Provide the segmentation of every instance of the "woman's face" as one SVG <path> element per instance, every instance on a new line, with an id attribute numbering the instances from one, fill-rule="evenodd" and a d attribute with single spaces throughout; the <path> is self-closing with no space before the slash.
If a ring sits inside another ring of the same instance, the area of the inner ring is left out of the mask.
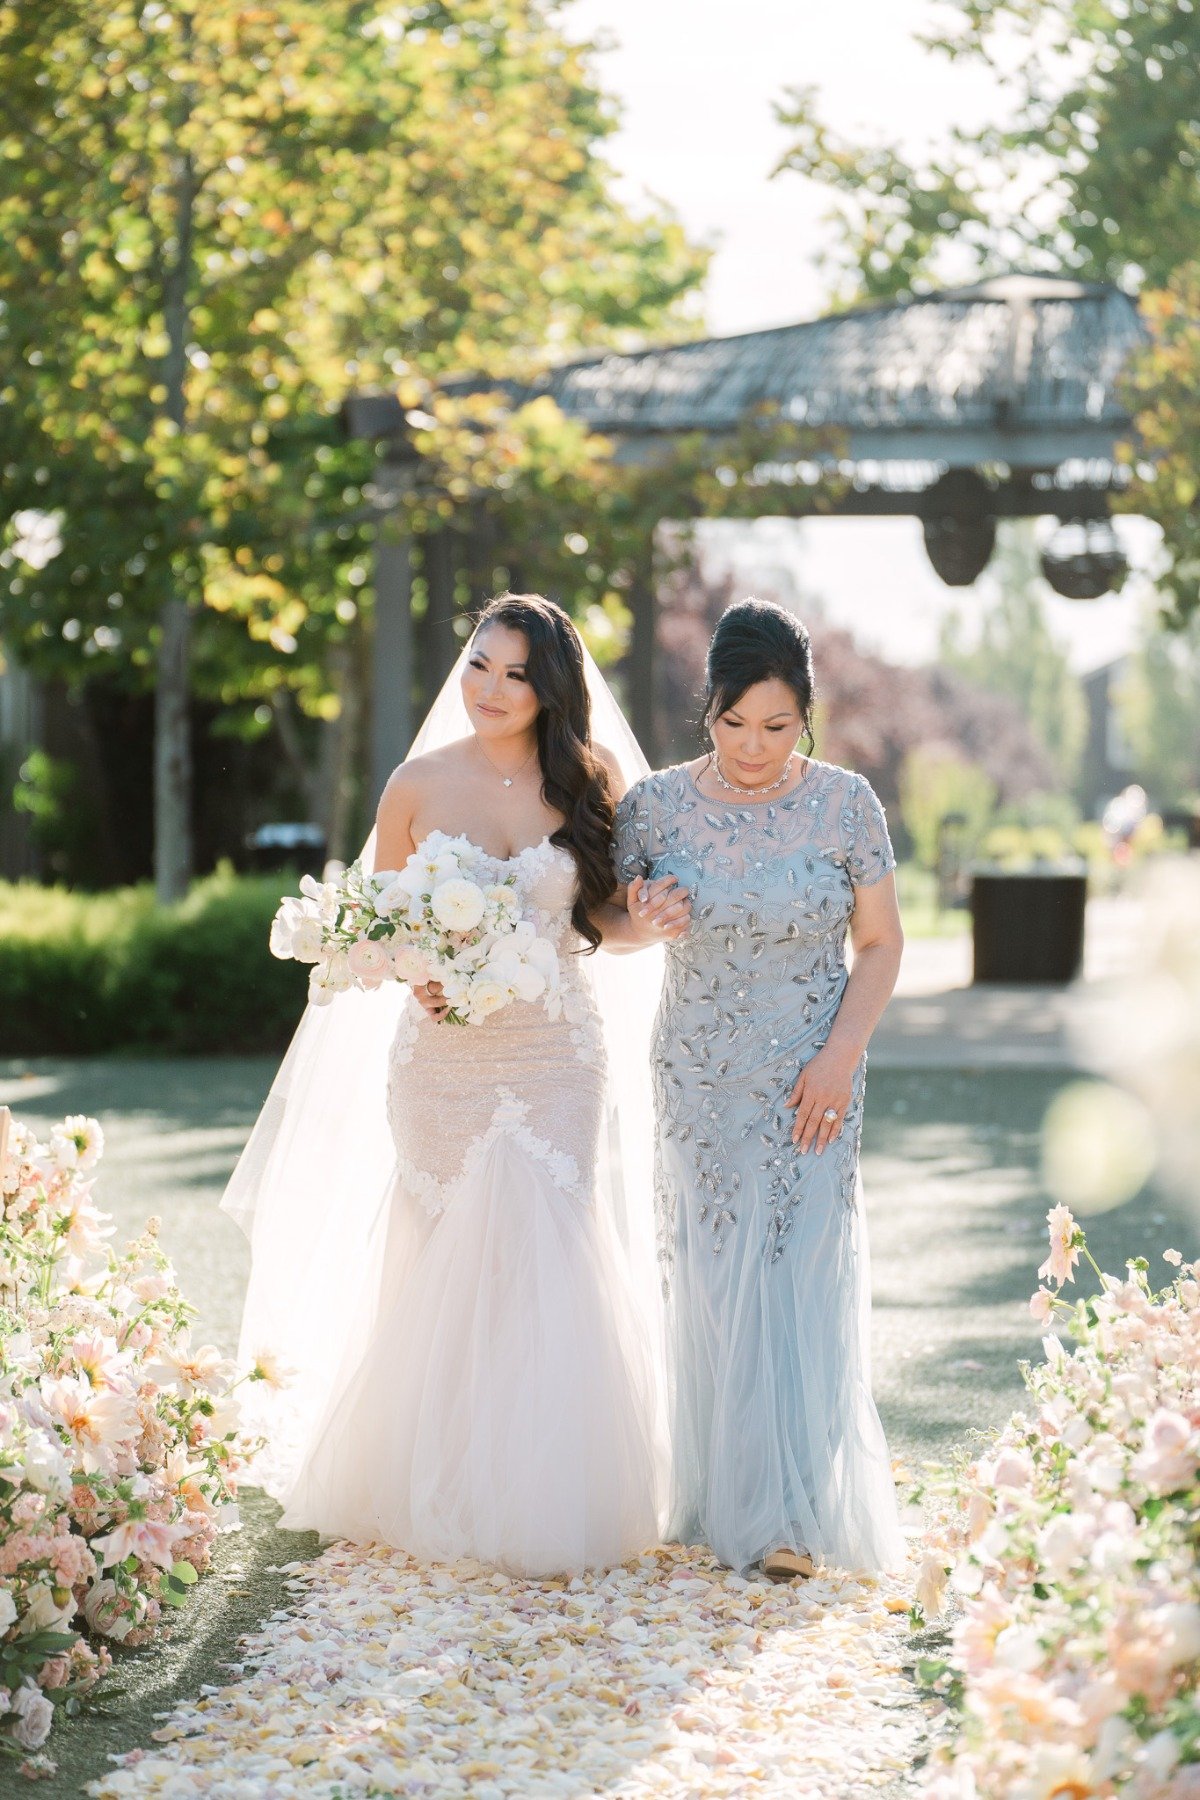
<path id="1" fill-rule="evenodd" d="M 473 728 L 481 738 L 498 740 L 530 733 L 541 708 L 525 671 L 529 648 L 526 634 L 497 622 L 483 626 L 475 635 L 461 681 L 461 692 Z"/>
<path id="2" fill-rule="evenodd" d="M 776 677 L 749 686 L 730 707 L 713 719 L 709 731 L 724 775 L 744 787 L 764 786 L 778 780 L 804 726 L 797 695 L 789 685 Z"/>

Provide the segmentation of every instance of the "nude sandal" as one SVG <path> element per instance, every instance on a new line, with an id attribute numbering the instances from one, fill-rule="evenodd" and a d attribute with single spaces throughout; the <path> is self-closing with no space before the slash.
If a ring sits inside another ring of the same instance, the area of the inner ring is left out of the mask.
<path id="1" fill-rule="evenodd" d="M 797 1552 L 787 1548 L 780 1548 L 763 1557 L 761 1565 L 764 1573 L 771 1581 L 781 1582 L 799 1578 L 808 1578 L 815 1574 L 815 1566 L 811 1557 L 805 1552 Z"/>

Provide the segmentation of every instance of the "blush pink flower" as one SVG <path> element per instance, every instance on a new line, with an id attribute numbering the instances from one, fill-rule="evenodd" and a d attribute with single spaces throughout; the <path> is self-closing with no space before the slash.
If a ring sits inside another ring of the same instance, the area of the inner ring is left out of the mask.
<path id="1" fill-rule="evenodd" d="M 114 1527 L 108 1534 L 92 1539 L 92 1549 L 101 1557 L 104 1567 L 118 1564 L 133 1554 L 141 1561 L 169 1569 L 175 1560 L 173 1547 L 178 1539 L 187 1532 L 187 1526 L 146 1518 L 131 1518 Z"/>
<path id="2" fill-rule="evenodd" d="M 1073 1277 L 1073 1269 L 1078 1260 L 1081 1234 L 1069 1208 L 1062 1204 L 1057 1204 L 1047 1214 L 1050 1254 L 1037 1272 L 1042 1281 L 1050 1279 L 1058 1288 Z"/>

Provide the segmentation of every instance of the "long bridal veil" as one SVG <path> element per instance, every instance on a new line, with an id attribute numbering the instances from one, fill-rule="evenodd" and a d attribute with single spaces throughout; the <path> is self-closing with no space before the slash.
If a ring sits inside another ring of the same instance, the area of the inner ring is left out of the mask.
<path id="1" fill-rule="evenodd" d="M 397 1193 L 396 1158 L 385 1110 L 389 1054 L 406 991 L 393 982 L 371 993 L 348 990 L 323 1007 L 307 1007 L 220 1204 L 251 1240 L 251 1268 L 238 1351 L 243 1364 L 265 1352 L 291 1373 L 282 1389 L 256 1383 L 244 1390 L 250 1421 L 268 1440 L 254 1477 L 280 1498 L 290 1490 L 347 1368 L 355 1367 L 374 1327 L 389 1217 Z M 586 959 L 604 1026 L 609 1068 L 606 1125 L 602 1132 L 596 1199 L 616 1235 L 658 1382 L 656 1430 L 660 1503 L 666 1484 L 665 1329 L 655 1257 L 652 1188 L 653 1122 L 649 1080 L 649 1037 L 662 974 L 661 949 L 620 956 L 600 951 Z M 646 772 L 647 764 L 600 670 L 585 651 L 594 740 L 614 752 L 626 787 Z M 413 757 L 470 733 L 460 689 L 464 650 L 407 754 Z M 362 853 L 365 866 L 373 865 L 374 833 Z"/>

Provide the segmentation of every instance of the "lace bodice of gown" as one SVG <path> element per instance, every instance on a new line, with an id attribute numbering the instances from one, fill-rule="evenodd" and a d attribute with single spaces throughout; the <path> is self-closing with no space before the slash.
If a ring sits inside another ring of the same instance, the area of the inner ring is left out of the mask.
<path id="1" fill-rule="evenodd" d="M 603 1037 L 582 945 L 571 919 L 577 879 L 573 856 L 546 838 L 509 859 L 479 851 L 484 872 L 496 880 L 511 876 L 526 912 L 559 949 L 563 1007 L 561 1017 L 552 1020 L 541 1002 L 514 1001 L 481 1024 L 463 1027 L 432 1023 L 411 995 L 402 1015 L 391 1057 L 388 1106 L 402 1180 L 431 1214 L 444 1210 L 496 1133 L 520 1134 L 524 1146 L 550 1169 L 559 1187 L 585 1203 L 589 1197 L 605 1075 Z"/>

